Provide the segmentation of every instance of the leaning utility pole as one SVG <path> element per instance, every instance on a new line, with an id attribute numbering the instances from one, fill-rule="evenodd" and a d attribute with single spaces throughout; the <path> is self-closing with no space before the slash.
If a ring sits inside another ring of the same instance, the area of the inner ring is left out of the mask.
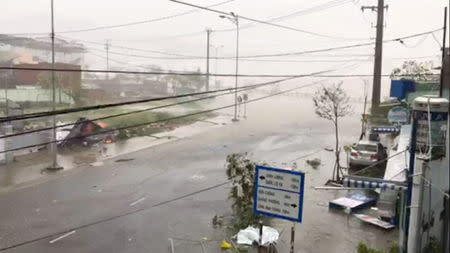
<path id="1" fill-rule="evenodd" d="M 109 71 L 109 46 L 110 48 L 109 40 L 106 40 L 105 44 L 106 56 L 106 70 Z M 109 73 L 106 73 L 106 79 L 109 80 Z"/>
<path id="2" fill-rule="evenodd" d="M 370 9 L 377 12 L 376 37 L 375 53 L 374 70 L 373 78 L 372 99 L 372 109 L 371 107 L 372 114 L 375 114 L 378 110 L 380 102 L 381 78 L 382 64 L 382 53 L 383 39 L 384 17 L 384 9 L 389 6 L 384 6 L 384 0 L 378 0 L 378 6 L 365 6 L 361 7 L 362 11 L 366 9 Z"/>
<path id="3" fill-rule="evenodd" d="M 207 44 L 206 49 L 207 47 L 206 65 L 206 91 L 209 91 L 209 84 L 210 74 L 209 70 L 210 54 L 210 35 L 212 31 L 213 30 L 209 29 L 210 28 L 206 29 L 207 35 Z"/>

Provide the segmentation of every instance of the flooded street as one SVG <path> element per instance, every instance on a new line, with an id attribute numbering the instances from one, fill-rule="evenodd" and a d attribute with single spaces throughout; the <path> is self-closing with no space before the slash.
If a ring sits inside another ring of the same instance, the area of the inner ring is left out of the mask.
<path id="1" fill-rule="evenodd" d="M 449 1 L 367 0 L 295 0 L 275 1 L 199 0 L 107 1 L 3 0 L 0 35 L 0 253 L 143 253 L 205 253 L 256 252 L 257 228 L 244 229 L 250 224 L 271 226 L 271 236 L 280 233 L 275 245 L 277 253 L 448 252 L 450 211 L 448 170 L 450 63 Z M 255 236 L 245 243 L 235 234 L 248 230 Z"/>
<path id="2" fill-rule="evenodd" d="M 229 115 L 233 110 L 222 111 L 220 116 L 208 120 L 216 123 L 200 122 L 168 132 L 159 133 L 159 137 L 139 137 L 108 146 L 108 151 L 102 155 L 96 147 L 69 157 L 67 171 L 49 175 L 40 173 L 40 179 L 0 194 L 1 207 L 0 246 L 5 247 L 44 236 L 43 239 L 22 247 L 14 248 L 5 252 L 35 252 L 39 249 L 58 253 L 62 246 L 66 252 L 80 252 L 79 247 L 71 248 L 70 245 L 83 245 L 84 252 L 93 252 L 96 248 L 110 249 L 116 252 L 140 252 L 148 246 L 157 252 L 166 252 L 168 238 L 182 238 L 175 243 L 179 252 L 199 252 L 201 245 L 198 241 L 203 241 L 209 252 L 220 252 L 219 243 L 228 236 L 220 229 L 212 229 L 211 220 L 214 215 L 230 215 L 228 196 L 229 186 L 225 185 L 181 199 L 172 203 L 162 204 L 166 201 L 225 181 L 224 163 L 226 155 L 236 152 L 248 152 L 251 159 L 275 167 L 283 168 L 295 162 L 306 175 L 303 223 L 297 224 L 296 238 L 297 252 L 353 252 L 359 241 L 370 245 L 382 247 L 397 235 L 395 231 L 387 232 L 365 224 L 346 214 L 328 210 L 328 201 L 346 195 L 347 191 L 320 191 L 313 188 L 322 185 L 331 177 L 333 165 L 333 153 L 323 149 L 334 146 L 334 137 L 331 124 L 313 115 L 311 100 L 285 96 L 272 99 L 263 104 L 256 103 L 248 104 L 248 118 L 231 125 Z M 358 114 L 354 113 L 341 124 L 341 145 L 353 143 L 358 137 L 360 128 Z M 48 235 L 69 230 L 77 230 L 75 234 L 61 241 L 58 247 L 48 247 Z M 288 242 L 290 223 L 274 219 L 273 224 L 282 233 L 280 247 Z M 321 159 L 321 165 L 315 169 L 306 164 L 306 159 Z M 92 159 L 76 168 L 76 162 L 88 158 L 90 153 Z M 129 215 L 95 223 L 109 217 L 114 217 L 131 211 Z M 30 234 L 28 228 L 37 226 L 42 228 Z M 63 220 L 69 213 L 71 219 Z M 96 243 L 91 239 L 94 234 Z M 110 245 L 105 243 L 115 241 Z"/>

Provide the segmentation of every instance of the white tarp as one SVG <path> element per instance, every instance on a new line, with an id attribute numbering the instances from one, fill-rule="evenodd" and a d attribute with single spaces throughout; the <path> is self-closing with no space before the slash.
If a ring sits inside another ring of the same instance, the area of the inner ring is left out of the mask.
<path id="1" fill-rule="evenodd" d="M 241 230 L 236 234 L 237 240 L 237 244 L 246 245 L 251 245 L 255 241 L 259 243 L 259 228 L 255 228 L 250 226 L 245 229 Z M 267 245 L 271 243 L 273 243 L 277 241 L 279 237 L 279 235 L 278 231 L 271 227 L 267 226 L 263 226 L 262 243 L 262 245 Z"/>

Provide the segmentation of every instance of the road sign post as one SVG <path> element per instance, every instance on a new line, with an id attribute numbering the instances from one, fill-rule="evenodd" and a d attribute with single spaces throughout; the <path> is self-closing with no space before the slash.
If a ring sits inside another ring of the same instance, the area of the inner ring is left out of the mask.
<path id="1" fill-rule="evenodd" d="M 291 229 L 291 252 L 293 252 L 295 227 L 294 228 L 295 222 L 302 223 L 302 214 L 304 194 L 304 184 L 305 174 L 302 172 L 266 167 L 257 165 L 255 172 L 254 206 L 254 213 L 271 217 L 287 220 L 294 222 Z"/>
<path id="2" fill-rule="evenodd" d="M 294 253 L 294 249 L 295 235 L 295 223 L 292 223 L 291 232 L 290 250 L 290 253 Z"/>

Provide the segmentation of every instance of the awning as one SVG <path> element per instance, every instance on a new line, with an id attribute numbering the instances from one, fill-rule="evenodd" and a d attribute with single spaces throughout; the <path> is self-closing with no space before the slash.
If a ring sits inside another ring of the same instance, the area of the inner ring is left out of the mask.
<path id="1" fill-rule="evenodd" d="M 355 179 L 346 177 L 343 181 L 343 186 L 346 187 L 352 187 L 362 189 L 360 188 L 367 189 L 377 189 L 377 188 L 385 190 L 387 189 L 394 190 L 403 190 L 407 189 L 407 185 L 405 183 L 399 182 L 386 181 L 377 179 L 374 178 L 373 180 L 369 178 L 365 179 Z"/>

